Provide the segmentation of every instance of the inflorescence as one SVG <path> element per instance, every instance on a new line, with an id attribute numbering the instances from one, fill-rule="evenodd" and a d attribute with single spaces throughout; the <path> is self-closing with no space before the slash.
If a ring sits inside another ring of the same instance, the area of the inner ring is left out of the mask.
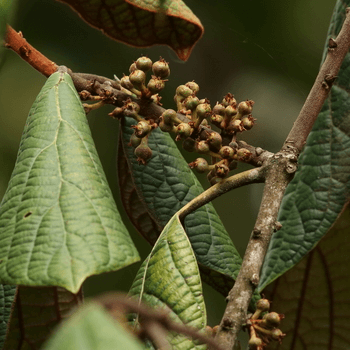
<path id="1" fill-rule="evenodd" d="M 117 118 L 124 116 L 133 118 L 138 123 L 133 126 L 134 132 L 130 139 L 130 145 L 135 148 L 135 154 L 140 164 L 145 164 L 152 158 L 152 152 L 148 144 L 148 139 L 152 131 L 158 127 L 164 132 L 176 134 L 176 141 L 182 141 L 183 148 L 187 151 L 211 156 L 211 164 L 204 158 L 198 158 L 188 165 L 200 173 L 208 172 L 208 179 L 212 185 L 227 177 L 230 171 L 236 168 L 238 161 L 249 162 L 252 155 L 248 149 L 238 147 L 236 140 L 238 134 L 250 129 L 254 126 L 255 120 L 252 116 L 254 101 L 248 100 L 238 103 L 232 94 L 228 93 L 225 97 L 212 108 L 209 99 L 199 99 L 197 95 L 199 91 L 199 85 L 193 81 L 177 87 L 174 99 L 178 110 L 166 109 L 159 118 L 143 117 L 139 115 L 140 106 L 130 98 L 126 100 L 123 107 L 117 107 L 110 115 Z M 161 104 L 159 93 L 164 89 L 166 81 L 170 74 L 169 64 L 163 59 L 153 63 L 148 57 L 141 57 L 131 65 L 129 70 L 130 74 L 120 79 L 120 83 L 123 91 L 135 97 Z M 153 74 L 146 84 L 147 72 L 151 70 Z M 215 126 L 217 131 L 213 130 L 211 125 Z"/>

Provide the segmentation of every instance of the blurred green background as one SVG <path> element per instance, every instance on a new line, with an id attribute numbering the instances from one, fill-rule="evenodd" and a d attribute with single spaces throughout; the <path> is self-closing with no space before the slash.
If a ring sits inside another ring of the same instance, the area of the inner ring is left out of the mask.
<path id="1" fill-rule="evenodd" d="M 53 0 L 18 0 L 18 9 L 11 24 L 17 31 L 21 30 L 29 43 L 58 64 L 67 66 L 76 72 L 93 73 L 110 77 L 126 74 L 131 63 L 144 53 L 154 60 L 161 56 L 170 62 L 171 76 L 162 95 L 165 108 L 176 108 L 173 101 L 174 91 L 178 85 L 194 80 L 200 85 L 199 98 L 207 97 L 214 104 L 228 92 L 232 92 L 239 101 L 249 99 L 255 100 L 253 115 L 257 120 L 255 127 L 241 138 L 252 144 L 274 152 L 279 150 L 311 87 L 318 70 L 330 19 L 336 0 L 292 0 L 288 1 L 262 0 L 231 1 L 189 0 L 185 2 L 200 19 L 205 29 L 205 33 L 186 63 L 180 62 L 172 51 L 164 46 L 141 49 L 133 48 L 111 40 L 85 23 L 66 5 Z M 0 68 L 0 198 L 4 193 L 13 169 L 22 131 L 30 108 L 45 81 L 43 77 L 8 49 Z M 254 224 L 262 193 L 262 184 L 236 190 L 214 201 L 214 205 L 239 251 L 243 255 L 250 232 Z M 116 174 L 116 155 L 118 123 L 107 116 L 113 107 L 107 106 L 89 114 L 88 118 L 99 155 L 120 211 L 143 260 L 152 248 L 142 239 L 128 222 L 118 198 L 118 186 Z M 128 290 L 140 265 L 136 264 L 120 271 L 89 278 L 84 285 L 85 296 L 93 296 L 107 290 Z M 224 298 L 206 285 L 204 291 L 207 302 L 210 326 L 218 324 L 225 306 Z M 199 177 L 204 187 L 208 187 L 205 175 Z M 190 162 L 197 157 L 193 154 L 186 154 L 186 159 Z M 248 168 L 240 165 L 238 171 Z"/>

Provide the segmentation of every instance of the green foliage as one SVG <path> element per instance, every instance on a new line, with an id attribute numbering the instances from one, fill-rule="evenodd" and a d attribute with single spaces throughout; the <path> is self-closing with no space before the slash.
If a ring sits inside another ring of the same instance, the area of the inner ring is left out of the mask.
<path id="1" fill-rule="evenodd" d="M 260 290 L 296 264 L 313 249 L 334 223 L 349 200 L 350 183 L 349 179 L 350 173 L 350 98 L 348 93 L 350 86 L 350 53 L 348 53 L 342 65 L 336 80 L 309 136 L 305 147 L 299 159 L 299 168 L 294 178 L 287 188 L 279 215 L 279 220 L 283 226 L 281 230 L 274 234 L 263 266 L 260 286 Z M 350 0 L 344 2 L 338 1 L 332 19 L 325 50 L 327 53 L 329 37 L 335 38 L 340 30 L 347 6 L 350 5 Z"/>
<path id="2" fill-rule="evenodd" d="M 141 47 L 145 47 L 157 44 L 162 44 L 170 46 L 177 54 L 180 59 L 187 60 L 195 43 L 199 40 L 202 35 L 204 30 L 200 21 L 185 4 L 182 0 L 165 0 L 161 1 L 155 0 L 150 1 L 136 0 L 115 0 L 107 2 L 100 0 L 96 1 L 76 0 L 61 0 L 72 7 L 92 26 L 102 30 L 107 35 L 114 39 L 130 45 Z"/>
<path id="3" fill-rule="evenodd" d="M 119 350 L 141 350 L 145 348 L 141 344 L 119 324 L 98 304 L 91 303 L 84 306 L 62 325 L 50 340 L 45 344 L 44 349 L 49 350 L 108 350 L 112 349 Z"/>
<path id="4" fill-rule="evenodd" d="M 350 342 L 349 322 L 350 312 L 350 307 L 348 302 L 350 287 L 349 271 L 350 257 L 349 253 L 350 245 L 349 233 L 350 227 L 350 210 L 348 206 L 332 228 L 311 253 L 306 256 L 295 266 L 267 287 L 264 291 L 265 296 L 273 301 L 272 305 L 275 310 L 279 310 L 285 314 L 285 318 L 282 323 L 282 330 L 287 334 L 281 345 L 277 344 L 268 349 L 290 350 L 295 349 L 348 349 Z"/>
<path id="5" fill-rule="evenodd" d="M 86 277 L 95 274 L 119 269 L 138 260 L 138 254 L 120 218 L 98 158 L 82 106 L 69 75 L 65 73 L 55 73 L 50 77 L 37 98 L 30 112 L 23 135 L 16 165 L 7 191 L 3 199 L 0 211 L 0 238 L 1 242 L 0 255 L 0 282 L 11 284 L 61 286 L 74 293 L 78 291 Z"/>
<path id="6" fill-rule="evenodd" d="M 145 260 L 137 274 L 134 282 L 130 290 L 130 296 L 135 297 L 151 306 L 169 310 L 171 316 L 177 321 L 202 330 L 206 327 L 206 311 L 202 291 L 202 286 L 196 259 L 193 252 L 190 242 L 184 229 L 179 220 L 178 215 L 174 215 L 165 227 L 147 259 Z M 170 334 L 168 338 L 171 345 L 176 349 L 182 350 L 187 349 L 206 349 L 206 345 L 196 345 L 196 342 L 182 335 L 176 334 Z M 135 323 L 137 324 L 138 320 L 136 315 Z"/>
<path id="7" fill-rule="evenodd" d="M 8 321 L 9 323 L 11 313 L 13 300 L 17 289 L 17 287 L 12 285 L 0 285 L 0 314 L 1 318 L 0 329 L 0 348 L 2 348 L 6 338 L 8 330 Z"/>
<path id="8" fill-rule="evenodd" d="M 151 132 L 148 143 L 153 155 L 150 161 L 145 165 L 138 164 L 133 149 L 128 144 L 133 131 L 130 127 L 135 122 L 130 118 L 126 118 L 122 128 L 121 141 L 123 150 L 129 166 L 135 189 L 150 216 L 159 227 L 164 227 L 173 215 L 191 200 L 203 192 L 202 187 L 184 159 L 175 143 L 168 134 L 156 129 Z M 241 259 L 212 204 L 208 204 L 200 208 L 186 217 L 184 223 L 186 232 L 190 240 L 198 262 L 204 267 L 203 272 L 206 276 L 206 281 L 226 296 L 228 291 L 226 286 L 232 286 L 233 280 L 237 276 L 241 263 Z"/>

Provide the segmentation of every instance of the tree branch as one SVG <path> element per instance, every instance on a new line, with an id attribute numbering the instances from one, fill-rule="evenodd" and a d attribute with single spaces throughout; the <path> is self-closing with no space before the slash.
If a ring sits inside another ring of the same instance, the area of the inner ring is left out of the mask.
<path id="1" fill-rule="evenodd" d="M 297 158 L 304 145 L 314 123 L 323 105 L 341 65 L 343 59 L 350 48 L 350 18 L 349 9 L 347 9 L 346 19 L 336 40 L 331 39 L 326 60 L 323 64 L 307 99 L 280 152 L 264 160 L 266 175 L 264 192 L 258 216 L 245 253 L 240 271 L 234 286 L 228 295 L 228 303 L 221 322 L 216 338 L 220 346 L 227 350 L 231 350 L 236 345 L 238 333 L 247 320 L 247 311 L 253 292 L 258 285 L 260 272 L 273 232 L 282 227 L 277 221 L 278 213 L 285 190 L 297 168 Z"/>

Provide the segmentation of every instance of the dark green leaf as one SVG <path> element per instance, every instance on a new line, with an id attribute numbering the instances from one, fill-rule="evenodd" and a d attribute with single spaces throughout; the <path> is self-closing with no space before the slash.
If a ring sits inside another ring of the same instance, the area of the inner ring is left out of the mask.
<path id="1" fill-rule="evenodd" d="M 144 262 L 138 272 L 129 294 L 148 304 L 153 307 L 157 307 L 170 310 L 170 315 L 175 321 L 187 324 L 200 330 L 204 330 L 206 323 L 206 311 L 202 293 L 202 286 L 197 263 L 190 243 L 177 215 L 175 215 L 166 226 L 163 231 L 148 257 Z M 206 349 L 206 345 L 199 345 L 194 341 L 182 335 L 178 335 L 170 334 L 168 339 L 174 349 L 180 350 L 185 349 Z"/>
<path id="2" fill-rule="evenodd" d="M 1 283 L 37 286 L 61 286 L 74 293 L 78 291 L 85 278 L 91 275 L 116 270 L 137 261 L 139 257 L 118 212 L 97 154 L 80 100 L 69 75 L 65 73 L 55 73 L 50 77 L 37 98 L 29 114 L 22 138 L 15 168 L 0 208 L 0 279 Z"/>
<path id="3" fill-rule="evenodd" d="M 200 21 L 185 4 L 182 0 L 164 0 L 160 1 L 156 0 L 115 0 L 105 1 L 99 0 L 95 1 L 77 0 L 59 0 L 70 5 L 88 23 L 94 27 L 101 29 L 103 33 L 114 39 L 133 46 L 140 47 L 146 47 L 158 44 L 168 45 L 175 51 L 180 59 L 187 60 L 195 43 L 199 40 L 202 35 L 204 30 Z"/>
<path id="4" fill-rule="evenodd" d="M 299 262 L 307 253 L 311 251 L 336 220 L 350 197 L 350 98 L 350 53 L 348 53 L 343 63 L 336 81 L 309 136 L 304 150 L 299 159 L 299 169 L 286 191 L 279 215 L 279 220 L 283 225 L 282 229 L 274 234 L 263 266 L 261 279 L 260 290 L 276 278 Z M 350 0 L 337 2 L 328 37 L 335 38 L 341 27 L 345 14 L 346 7 L 350 4 Z"/>
<path id="5" fill-rule="evenodd" d="M 191 200 L 203 192 L 202 187 L 182 156 L 176 145 L 169 135 L 156 128 L 149 137 L 149 145 L 153 153 L 152 157 L 146 165 L 139 165 L 134 154 L 134 149 L 128 145 L 133 129 L 129 128 L 134 122 L 129 117 L 122 126 L 122 146 L 132 173 L 134 185 L 137 193 L 141 200 L 147 207 L 148 213 L 158 225 L 164 227 L 173 215 Z M 202 207 L 195 212 L 187 216 L 185 220 L 185 229 L 199 263 L 213 271 L 212 276 L 215 272 L 221 274 L 220 278 L 209 278 L 211 273 L 205 272 L 208 277 L 205 281 L 226 295 L 227 290 L 222 290 L 223 283 L 216 284 L 223 277 L 230 286 L 237 275 L 241 264 L 241 259 L 212 204 L 208 204 Z"/>
<path id="6" fill-rule="evenodd" d="M 9 350 L 40 349 L 42 344 L 50 337 L 56 325 L 63 319 L 69 316 L 76 307 L 82 303 L 83 296 L 81 290 L 76 294 L 72 294 L 63 288 L 55 287 L 29 287 L 19 286 L 14 309 L 13 309 L 8 336 L 6 340 L 4 350 Z"/>
<path id="7" fill-rule="evenodd" d="M 0 328 L 0 349 L 2 349 L 8 332 L 10 317 L 17 288 L 17 286 L 11 285 L 0 285 L 0 321 L 1 319 Z"/>
<path id="8" fill-rule="evenodd" d="M 119 324 L 98 304 L 89 303 L 81 308 L 67 321 L 60 327 L 54 335 L 44 347 L 45 350 L 112 350 L 140 350 L 144 349 L 143 345 L 124 328 Z"/>
<path id="9" fill-rule="evenodd" d="M 350 348 L 350 306 L 349 302 L 350 286 L 349 272 L 350 258 L 349 252 L 350 248 L 350 211 L 349 205 L 333 227 L 314 249 L 295 266 L 267 287 L 264 291 L 265 296 L 272 301 L 273 311 L 286 315 L 281 324 L 281 328 L 287 335 L 281 345 L 277 344 L 267 348 L 279 350 L 319 349 L 346 350 Z"/>

